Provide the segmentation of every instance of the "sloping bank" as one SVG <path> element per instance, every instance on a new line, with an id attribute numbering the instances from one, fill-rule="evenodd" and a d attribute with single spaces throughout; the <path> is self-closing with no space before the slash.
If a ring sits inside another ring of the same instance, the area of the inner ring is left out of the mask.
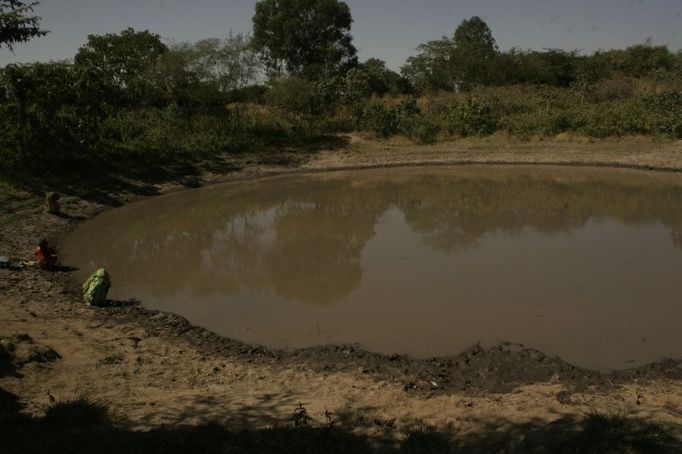
<path id="1" fill-rule="evenodd" d="M 422 360 L 396 355 L 387 356 L 368 352 L 354 346 L 326 346 L 293 351 L 273 350 L 224 338 L 192 324 L 180 316 L 123 304 L 107 308 L 87 308 L 81 304 L 78 289 L 70 281 L 68 271 L 55 273 L 0 270 L 0 305 L 3 335 L 23 330 L 61 355 L 57 363 L 78 352 L 60 351 L 60 341 L 68 349 L 71 342 L 58 337 L 57 332 L 73 330 L 83 346 L 92 345 L 111 350 L 98 365 L 130 365 L 136 361 L 132 374 L 145 374 L 144 354 L 133 352 L 141 344 L 153 339 L 158 350 L 160 344 L 173 345 L 177 352 L 193 351 L 192 355 L 167 358 L 167 367 L 177 367 L 175 378 L 189 369 L 201 369 L 207 360 L 218 362 L 226 360 L 245 368 L 268 369 L 270 380 L 276 381 L 280 371 L 300 370 L 327 378 L 341 374 L 356 376 L 363 382 L 380 382 L 420 399 L 451 395 L 474 396 L 510 392 L 526 385 L 545 383 L 562 386 L 563 392 L 556 400 L 570 402 L 570 395 L 588 390 L 605 393 L 622 386 L 627 387 L 645 380 L 673 382 L 682 379 L 682 361 L 668 360 L 631 370 L 606 373 L 577 368 L 561 360 L 519 345 L 502 345 L 490 348 L 474 347 L 453 356 Z M 292 165 L 285 154 L 281 159 L 271 156 L 264 160 L 247 156 L 239 164 L 242 170 L 227 174 L 204 174 L 201 184 L 285 173 L 406 165 L 489 163 L 557 164 L 628 167 L 682 172 L 682 147 L 677 143 L 640 140 L 592 143 L 469 141 L 420 147 L 409 146 L 397 141 L 377 143 L 353 136 L 347 148 L 320 152 Z M 64 218 L 40 213 L 40 199 L 27 197 L 5 215 L 0 240 L 0 252 L 27 259 L 37 238 L 45 236 L 57 243 L 80 222 L 106 209 L 105 205 L 82 199 L 67 199 Z M 35 397 L 50 385 L 50 375 L 60 371 L 48 371 L 48 375 L 38 380 L 12 378 L 8 386 Z M 129 193 L 109 193 L 110 197 L 124 203 L 141 198 Z M 158 185 L 158 194 L 181 189 L 178 184 Z M 117 347 L 124 342 L 104 341 L 107 335 L 114 339 L 123 339 L 133 347 Z M 37 373 L 56 366 L 47 364 L 39 367 Z M 117 394 L 111 390 L 111 399 L 115 401 Z"/>

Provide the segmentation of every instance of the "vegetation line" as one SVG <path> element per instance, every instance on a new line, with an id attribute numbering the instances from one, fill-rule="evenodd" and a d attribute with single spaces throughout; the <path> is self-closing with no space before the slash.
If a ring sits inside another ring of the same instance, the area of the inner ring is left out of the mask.
<path id="1" fill-rule="evenodd" d="M 197 166 L 248 151 L 260 153 L 271 148 L 304 151 L 319 137 L 364 130 L 382 137 L 403 134 L 419 144 L 503 132 L 521 138 L 569 133 L 595 137 L 638 135 L 682 138 L 682 54 L 648 42 L 620 50 L 599 51 L 589 55 L 558 50 L 500 50 L 488 25 L 477 16 L 463 21 L 450 36 L 420 45 L 398 74 L 375 57 L 360 63 L 351 35 L 352 15 L 347 3 L 335 0 L 259 0 L 255 7 L 252 34 L 237 34 L 168 46 L 154 32 L 129 29 L 104 35 L 90 35 L 71 61 L 5 65 L 0 71 L 0 177 L 26 181 L 39 174 L 72 175 L 111 173 L 144 175 L 159 170 L 181 176 Z M 0 0 L 0 46 L 8 47 L 46 33 L 31 10 L 39 6 L 15 0 Z M 319 38 L 310 41 L 310 32 Z"/>

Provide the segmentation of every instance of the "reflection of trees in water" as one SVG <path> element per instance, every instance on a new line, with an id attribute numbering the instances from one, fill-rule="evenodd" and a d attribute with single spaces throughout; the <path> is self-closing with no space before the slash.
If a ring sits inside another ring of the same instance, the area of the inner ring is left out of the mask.
<path id="1" fill-rule="evenodd" d="M 431 176 L 416 179 L 401 191 L 397 204 L 404 213 L 406 220 L 413 230 L 424 235 L 428 245 L 439 250 L 450 251 L 473 246 L 485 233 L 502 232 L 515 235 L 525 228 L 530 228 L 543 233 L 565 232 L 585 225 L 588 220 L 610 218 L 628 224 L 643 224 L 659 222 L 669 227 L 674 238 L 676 225 L 682 225 L 682 189 L 678 186 L 664 185 L 616 183 L 601 179 L 584 180 L 580 182 L 526 176 L 504 179 L 435 177 Z"/>
<path id="2" fill-rule="evenodd" d="M 395 205 L 404 212 L 406 221 L 413 230 L 423 236 L 430 247 L 448 252 L 473 246 L 484 234 L 497 231 L 514 234 L 528 227 L 547 233 L 565 231 L 582 226 L 590 219 L 612 218 L 627 224 L 662 223 L 670 229 L 674 244 L 682 248 L 682 187 L 651 179 L 644 181 L 602 177 L 575 179 L 553 177 L 551 173 L 512 170 L 506 172 L 466 174 L 427 171 L 394 179 L 382 179 L 380 174 L 320 178 L 278 179 L 224 189 L 219 188 L 158 199 L 139 206 L 130 206 L 116 214 L 115 225 L 109 225 L 109 218 L 95 219 L 86 230 L 83 244 L 96 244 L 111 264 L 118 264 L 114 278 L 129 285 L 150 285 L 158 295 L 171 294 L 186 286 L 194 294 L 224 295 L 239 292 L 275 292 L 281 297 L 313 304 L 327 304 L 346 296 L 361 284 L 361 254 L 366 242 L 373 236 L 376 222 L 389 207 Z"/>
<path id="3" fill-rule="evenodd" d="M 682 249 L 682 226 L 675 226 L 671 231 L 672 240 L 675 247 L 680 248 Z"/>
<path id="4" fill-rule="evenodd" d="M 360 285 L 362 273 L 360 257 L 365 244 L 374 234 L 375 223 L 387 207 L 383 198 L 369 197 L 362 191 L 345 186 L 330 198 L 330 194 L 311 191 L 299 200 L 290 200 L 278 210 L 274 226 L 276 237 L 268 256 L 269 271 L 274 289 L 280 296 L 308 303 L 330 303 L 347 295 Z"/>
<path id="5" fill-rule="evenodd" d="M 129 286 L 150 284 L 156 295 L 173 294 L 180 288 L 190 288 L 193 295 L 230 294 L 240 291 L 259 292 L 275 291 L 281 297 L 314 304 L 330 303 L 347 295 L 360 285 L 362 273 L 360 258 L 363 246 L 374 233 L 374 225 L 386 208 L 383 198 L 367 197 L 365 192 L 346 181 L 302 181 L 297 183 L 272 181 L 267 192 L 252 186 L 198 200 L 168 198 L 120 212 L 126 217 L 117 219 L 117 225 L 127 225 L 110 245 L 104 244 L 105 256 L 113 263 L 124 264 L 115 274 Z M 92 224 L 92 232 L 101 235 L 101 230 Z"/>

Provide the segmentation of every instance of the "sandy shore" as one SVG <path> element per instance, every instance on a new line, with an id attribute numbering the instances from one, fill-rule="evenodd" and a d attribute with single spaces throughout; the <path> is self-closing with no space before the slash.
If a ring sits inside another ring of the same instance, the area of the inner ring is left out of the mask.
<path id="1" fill-rule="evenodd" d="M 682 363 L 670 361 L 612 375 L 583 370 L 522 347 L 471 350 L 452 357 L 422 362 L 399 356 L 385 357 L 346 347 L 318 348 L 295 352 L 272 351 L 221 338 L 171 314 L 158 313 L 131 306 L 98 309 L 82 306 L 66 271 L 49 273 L 35 270 L 0 270 L 0 336 L 22 333 L 29 335 L 15 342 L 21 347 L 10 372 L 0 376 L 0 387 L 20 397 L 29 413 L 40 414 L 52 395 L 62 399 L 84 392 L 108 405 L 114 412 L 123 415 L 132 429 L 149 429 L 163 425 L 194 425 L 214 420 L 232 427 L 261 427 L 290 424 L 295 406 L 303 402 L 317 425 L 326 423 L 325 411 L 331 412 L 338 423 L 368 434 L 399 433 L 401 425 L 412 418 L 436 425 L 453 424 L 459 433 L 489 430 L 492 424 L 500 432 L 528 423 L 545 424 L 564 418 L 578 418 L 594 410 L 655 418 L 662 421 L 682 423 Z M 587 165 L 682 171 L 682 143 L 644 139 L 596 142 L 568 140 L 518 142 L 497 138 L 417 146 L 399 140 L 378 142 L 352 136 L 345 147 L 299 156 L 286 153 L 265 157 L 247 156 L 225 159 L 242 171 L 202 175 L 199 184 L 283 173 L 389 166 L 482 163 Z M 44 235 L 56 242 L 80 222 L 108 207 L 103 203 L 67 196 L 63 218 L 40 213 L 41 199 L 20 192 L 10 199 L 1 216 L 0 255 L 29 259 L 36 239 Z M 111 198 L 124 203 L 141 197 L 133 193 L 110 193 Z M 182 184 L 157 185 L 158 194 L 181 189 Z"/>

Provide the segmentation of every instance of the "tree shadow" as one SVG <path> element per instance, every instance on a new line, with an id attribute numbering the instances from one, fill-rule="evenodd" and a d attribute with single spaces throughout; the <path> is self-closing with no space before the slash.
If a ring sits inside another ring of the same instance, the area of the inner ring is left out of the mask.
<path id="1" fill-rule="evenodd" d="M 117 415 L 92 399 L 82 396 L 64 400 L 53 400 L 46 408 L 43 417 L 32 417 L 22 413 L 18 396 L 0 389 L 0 425 L 3 429 L 3 452 L 69 452 L 133 453 L 142 452 L 182 453 L 187 452 L 226 453 L 411 453 L 489 453 L 493 452 L 516 453 L 659 453 L 680 452 L 679 428 L 641 419 L 615 415 L 592 414 L 582 418 L 567 416 L 549 424 L 539 420 L 517 423 L 499 418 L 475 421 L 481 429 L 475 432 L 459 434 L 453 425 L 438 427 L 416 422 L 404 422 L 402 430 L 381 432 L 377 435 L 370 435 L 356 422 L 364 420 L 351 414 L 340 415 L 333 423 L 311 423 L 295 427 L 293 422 L 266 418 L 273 405 L 290 405 L 294 409 L 293 401 L 285 396 L 265 396 L 260 404 L 242 408 L 224 422 L 207 421 L 192 425 L 161 426 L 145 432 L 131 430 L 123 415 Z M 195 401 L 194 413 L 208 412 L 221 402 L 209 397 Z"/>
<path id="2" fill-rule="evenodd" d="M 158 189 L 147 183 L 131 181 L 115 173 L 110 169 L 103 171 L 83 168 L 57 173 L 40 173 L 29 171 L 25 171 L 11 180 L 14 185 L 22 190 L 33 193 L 44 193 L 55 190 L 63 194 L 75 196 L 87 201 L 108 206 L 119 206 L 123 203 L 114 194 L 128 193 L 138 195 L 154 195 L 159 193 Z"/>
<path id="3" fill-rule="evenodd" d="M 237 142 L 226 150 L 193 154 L 172 150 L 162 154 L 155 150 L 137 150 L 133 156 L 127 149 L 111 149 L 102 162 L 80 161 L 71 166 L 52 170 L 26 168 L 6 178 L 19 189 L 33 193 L 44 193 L 52 191 L 79 197 L 87 201 L 109 206 L 122 206 L 121 195 L 128 194 L 142 196 L 159 195 L 158 184 L 176 183 L 188 188 L 200 186 L 202 173 L 209 172 L 224 174 L 241 170 L 246 163 L 240 163 L 244 153 L 255 153 L 255 164 L 278 165 L 287 166 L 301 163 L 312 154 L 325 149 L 333 150 L 345 147 L 349 144 L 349 139 L 343 136 L 329 135 L 314 136 L 293 134 L 280 137 L 250 137 Z M 79 217 L 61 213 L 62 217 L 79 220 Z"/>
<path id="4" fill-rule="evenodd" d="M 84 200 L 108 206 L 121 206 L 120 196 L 126 194 L 142 196 L 158 195 L 160 191 L 156 185 L 164 183 L 177 183 L 190 186 L 196 185 L 201 169 L 199 159 L 179 155 L 160 159 L 143 158 L 146 153 L 141 152 L 135 157 L 128 156 L 123 150 L 112 150 L 106 161 L 94 163 L 87 161 L 79 162 L 68 168 L 53 169 L 49 170 L 26 168 L 6 178 L 18 189 L 33 193 L 45 193 L 52 191 L 79 197 Z M 57 214 L 61 217 L 78 220 L 78 217 L 65 214 Z"/>
<path id="5" fill-rule="evenodd" d="M 14 374 L 16 370 L 16 367 L 14 363 L 14 358 L 11 352 L 0 342 L 0 377 L 9 376 Z M 0 390 L 0 395 L 3 392 L 1 387 Z"/>
<path id="6" fill-rule="evenodd" d="M 278 136 L 246 141 L 235 146 L 235 152 L 237 156 L 246 153 L 256 153 L 256 164 L 279 166 L 291 166 L 301 164 L 317 153 L 324 150 L 337 150 L 345 148 L 350 144 L 350 138 L 342 135 L 289 135 L 278 137 Z"/>
<path id="7" fill-rule="evenodd" d="M 682 452 L 682 444 L 679 427 L 648 420 L 616 414 L 603 414 L 593 413 L 580 418 L 575 416 L 564 416 L 549 424 L 540 420 L 533 420 L 523 423 L 512 423 L 496 418 L 486 421 L 477 421 L 483 429 L 462 437 L 455 437 L 456 452 L 561 453 L 663 453 Z"/>
<path id="8" fill-rule="evenodd" d="M 245 428 L 232 429 L 216 422 L 208 422 L 193 426 L 160 427 L 146 432 L 127 430 L 125 419 L 90 399 L 80 396 L 70 400 L 58 400 L 48 405 L 43 417 L 33 417 L 20 413 L 19 397 L 0 389 L 0 425 L 3 429 L 3 452 L 11 453 L 78 452 L 119 453 L 123 452 L 138 453 L 154 452 L 175 453 L 197 452 L 214 453 L 280 453 L 284 452 L 327 453 L 375 453 L 376 442 L 365 436 L 357 435 L 346 429 L 333 427 L 308 427 L 274 426 L 265 429 Z M 251 413 L 253 409 L 247 408 L 244 412 Z M 204 403 L 214 405 L 214 401 Z M 238 419 L 244 416 L 239 412 Z"/>

